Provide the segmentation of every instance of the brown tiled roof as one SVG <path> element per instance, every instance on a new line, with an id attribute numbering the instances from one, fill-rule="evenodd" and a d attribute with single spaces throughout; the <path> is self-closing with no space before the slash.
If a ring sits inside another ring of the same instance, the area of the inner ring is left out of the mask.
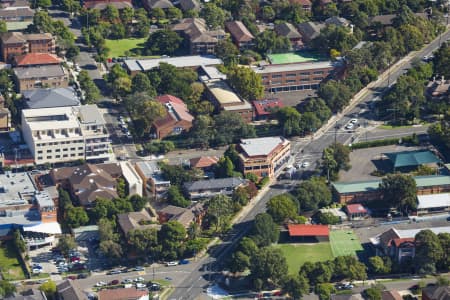
<path id="1" fill-rule="evenodd" d="M 57 294 L 62 298 L 60 299 L 81 300 L 86 300 L 89 298 L 84 294 L 82 293 L 81 289 L 77 283 L 75 281 L 71 280 L 66 280 L 61 283 L 57 285 Z"/>
<path id="2" fill-rule="evenodd" d="M 390 290 L 388 291 L 383 291 L 381 297 L 382 300 L 403 300 L 402 296 L 400 295 L 398 291 L 394 290 Z"/>
<path id="3" fill-rule="evenodd" d="M 275 32 L 279 35 L 286 37 L 290 39 L 298 39 L 302 37 L 301 35 L 294 26 L 290 23 L 280 23 L 282 24 L 277 24 L 275 27 Z"/>
<path id="4" fill-rule="evenodd" d="M 384 232 L 379 236 L 380 244 L 381 246 L 386 247 L 388 246 L 391 240 L 395 239 L 400 238 L 397 231 L 393 228 L 390 228 L 390 229 Z"/>
<path id="5" fill-rule="evenodd" d="M 172 26 L 172 30 L 175 31 L 182 32 L 190 38 L 190 42 L 216 42 L 217 40 L 216 35 L 220 34 L 224 34 L 222 30 L 219 30 L 214 32 L 208 31 L 205 20 L 201 18 L 187 18 L 180 20 L 180 22 Z"/>
<path id="6" fill-rule="evenodd" d="M 49 40 L 53 39 L 52 33 L 38 33 L 36 34 L 24 34 L 24 38 L 28 41 Z"/>
<path id="7" fill-rule="evenodd" d="M 398 15 L 392 14 L 388 14 L 384 15 L 379 15 L 375 16 L 370 19 L 370 23 L 380 22 L 382 25 L 391 25 L 393 21 L 396 17 Z M 423 18 L 428 18 L 428 14 L 426 13 L 415 13 L 416 16 Z"/>
<path id="8" fill-rule="evenodd" d="M 11 9 L 12 8 L 4 9 L 0 9 L 0 19 L 5 19 L 5 21 L 11 20 L 15 18 L 23 18 L 27 17 L 29 18 L 33 18 L 35 11 L 28 7 L 17 7 L 19 8 Z"/>
<path id="9" fill-rule="evenodd" d="M 14 57 L 15 63 L 18 66 L 36 65 L 40 65 L 59 64 L 61 61 L 56 55 L 48 53 L 28 53 L 28 54 L 16 56 Z"/>
<path id="10" fill-rule="evenodd" d="M 254 37 L 249 31 L 244 24 L 240 21 L 229 21 L 231 22 L 226 22 L 225 26 L 235 40 L 239 42 L 248 42 L 254 39 Z"/>
<path id="11" fill-rule="evenodd" d="M 198 10 L 200 9 L 200 5 L 198 1 L 196 0 L 180 0 L 180 5 L 182 9 L 186 11 L 189 10 Z"/>
<path id="12" fill-rule="evenodd" d="M 205 168 L 210 167 L 218 162 L 219 160 L 217 157 L 213 156 L 200 156 L 202 157 L 192 158 L 190 161 L 190 166 L 193 168 Z"/>
<path id="13" fill-rule="evenodd" d="M 118 221 L 121 228 L 125 235 L 127 235 L 129 231 L 136 229 L 142 230 L 150 228 L 160 229 L 160 225 L 156 224 L 145 224 L 147 225 L 140 224 L 141 221 L 145 221 L 147 222 L 154 221 L 152 217 L 148 213 L 145 209 L 139 212 L 133 212 L 118 214 Z"/>
<path id="14" fill-rule="evenodd" d="M 422 291 L 422 299 L 424 298 L 423 296 L 426 295 L 428 299 L 433 300 L 450 300 L 450 287 L 448 286 L 432 286 L 428 287 L 425 287 Z"/>
<path id="15" fill-rule="evenodd" d="M 139 290 L 135 288 L 121 288 L 117 289 L 109 289 L 101 290 L 98 294 L 98 300 L 133 300 L 138 299 L 149 294 L 150 293 L 146 290 Z"/>
<path id="16" fill-rule="evenodd" d="M 203 210 L 203 204 L 199 202 L 188 208 L 184 208 L 171 205 L 166 206 L 166 207 L 158 212 L 161 214 L 166 215 L 168 220 L 173 221 L 171 220 L 177 221 L 187 228 L 194 220 L 195 222 L 195 217 L 200 214 Z"/>
<path id="17" fill-rule="evenodd" d="M 26 41 L 24 34 L 23 34 L 19 32 L 9 32 L 1 35 L 1 40 L 3 44 L 10 44 L 25 43 Z"/>

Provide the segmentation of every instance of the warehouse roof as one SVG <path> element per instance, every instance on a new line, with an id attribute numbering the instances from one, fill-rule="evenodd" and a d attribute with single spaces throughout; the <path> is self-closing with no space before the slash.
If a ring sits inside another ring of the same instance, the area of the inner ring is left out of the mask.
<path id="1" fill-rule="evenodd" d="M 419 195 L 417 196 L 418 202 L 418 209 L 436 208 L 439 207 L 450 207 L 450 193 L 443 193 L 441 194 Z"/>

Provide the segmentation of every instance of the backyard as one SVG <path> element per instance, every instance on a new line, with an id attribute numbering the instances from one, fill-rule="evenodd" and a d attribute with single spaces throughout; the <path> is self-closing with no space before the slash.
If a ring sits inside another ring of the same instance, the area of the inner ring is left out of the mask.
<path id="1" fill-rule="evenodd" d="M 0 248 L 0 262 L 1 274 L 4 280 L 19 280 L 25 278 L 23 270 L 20 264 L 12 241 L 2 242 Z"/>
<path id="2" fill-rule="evenodd" d="M 325 261 L 333 259 L 332 249 L 331 251 L 330 243 L 326 242 L 311 244 L 278 244 L 273 246 L 280 249 L 283 253 L 286 258 L 289 269 L 289 274 L 294 274 L 298 273 L 300 267 L 307 261 L 312 262 Z"/>
<path id="3" fill-rule="evenodd" d="M 113 58 L 114 57 L 131 56 L 135 56 L 139 54 L 135 51 L 143 48 L 147 38 L 139 38 L 141 39 L 133 38 L 128 39 L 124 39 L 116 40 L 105 39 L 106 47 L 109 48 L 109 57 Z"/>

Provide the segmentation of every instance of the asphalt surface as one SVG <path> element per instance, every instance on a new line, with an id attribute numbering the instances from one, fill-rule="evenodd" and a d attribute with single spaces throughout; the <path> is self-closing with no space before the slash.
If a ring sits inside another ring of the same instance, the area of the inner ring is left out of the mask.
<path id="1" fill-rule="evenodd" d="M 380 75 L 379 80 L 374 84 L 371 87 L 360 100 L 354 103 L 350 104 L 348 111 L 338 117 L 335 126 L 332 126 L 321 135 L 311 139 L 304 139 L 293 143 L 292 150 L 294 158 L 291 161 L 295 162 L 308 160 L 311 164 L 303 172 L 312 170 L 321 156 L 323 149 L 335 142 L 348 144 L 360 134 L 357 130 L 347 131 L 341 129 L 353 118 L 357 118 L 359 123 L 364 125 L 373 121 L 373 112 L 369 111 L 370 103 L 384 91 L 388 86 L 388 81 L 390 86 L 411 67 L 411 62 L 431 54 L 434 51 L 440 47 L 440 41 L 447 41 L 450 37 L 450 32 L 445 32 L 442 36 L 426 46 L 423 50 L 418 51 L 412 55 L 409 55 L 391 68 L 386 74 Z M 283 185 L 283 187 L 276 186 L 272 186 L 257 204 L 245 217 L 242 221 L 235 225 L 227 240 L 209 256 L 205 257 L 192 266 L 192 270 L 188 277 L 177 287 L 168 299 L 185 300 L 195 299 L 205 292 L 205 287 L 218 276 L 210 269 L 220 270 L 221 265 L 224 261 L 225 257 L 231 253 L 233 246 L 250 228 L 249 224 L 257 214 L 265 211 L 267 202 L 271 197 L 285 192 L 290 189 L 291 185 Z M 399 135 L 404 134 L 408 135 L 415 131 L 423 131 L 423 128 L 417 127 L 412 127 Z"/>

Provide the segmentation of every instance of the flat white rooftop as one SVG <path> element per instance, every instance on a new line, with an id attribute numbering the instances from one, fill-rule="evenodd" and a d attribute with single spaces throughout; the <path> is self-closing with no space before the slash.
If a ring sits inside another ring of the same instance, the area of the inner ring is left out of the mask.
<path id="1" fill-rule="evenodd" d="M 6 174 L 0 174 L 0 206 L 4 209 L 16 205 L 21 205 L 28 204 L 27 197 L 31 200 L 36 190 L 31 178 L 27 172 L 14 173 L 7 171 Z"/>
<path id="2" fill-rule="evenodd" d="M 187 67 L 193 67 L 214 65 L 218 65 L 223 64 L 222 60 L 212 55 L 197 55 L 195 56 L 190 56 L 172 57 L 152 59 L 132 60 L 125 60 L 124 64 L 131 71 L 146 71 L 158 67 L 160 63 L 167 63 L 174 66 L 178 68 Z"/>
<path id="3" fill-rule="evenodd" d="M 270 154 L 276 147 L 283 144 L 286 145 L 290 142 L 288 140 L 282 137 L 265 137 L 263 138 L 241 139 L 240 147 L 246 152 L 247 156 L 266 156 Z"/>
<path id="4" fill-rule="evenodd" d="M 443 193 L 441 194 L 419 195 L 417 196 L 418 202 L 418 209 L 438 208 L 439 207 L 450 207 L 450 193 Z"/>
<path id="5" fill-rule="evenodd" d="M 73 107 L 56 107 L 54 108 L 26 109 L 22 110 L 22 113 L 29 126 L 32 130 L 43 130 L 62 129 L 75 128 L 79 127 L 78 121 Z"/>
<path id="6" fill-rule="evenodd" d="M 276 73 L 282 72 L 299 71 L 314 70 L 318 69 L 331 68 L 337 66 L 330 61 L 321 61 L 319 62 L 296 63 L 291 64 L 271 65 L 266 65 L 262 67 L 253 67 L 254 72 L 259 74 Z"/>

